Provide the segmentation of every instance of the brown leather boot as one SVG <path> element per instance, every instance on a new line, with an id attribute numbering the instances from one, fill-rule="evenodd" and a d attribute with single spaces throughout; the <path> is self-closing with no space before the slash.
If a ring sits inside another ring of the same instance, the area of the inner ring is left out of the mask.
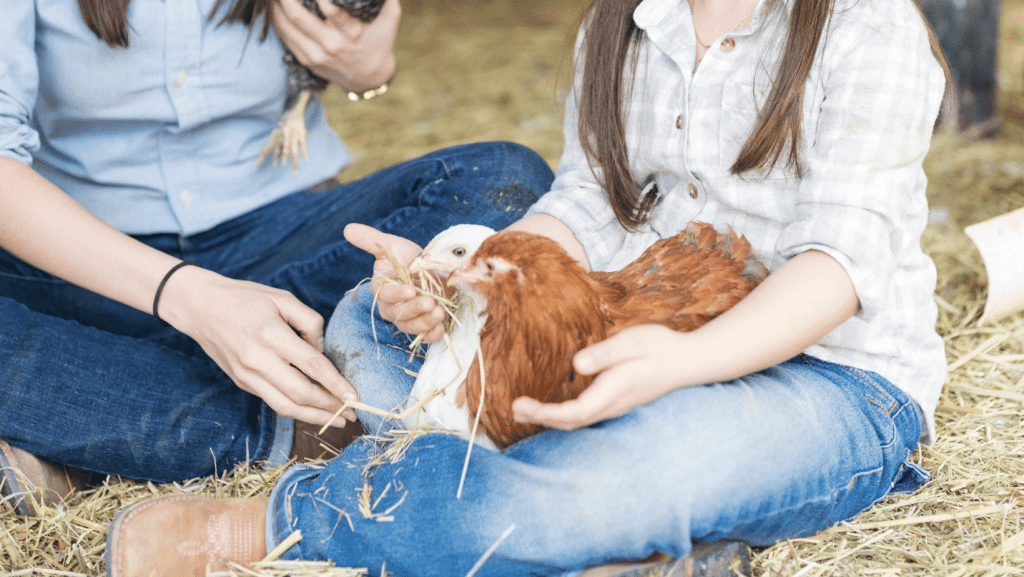
<path id="1" fill-rule="evenodd" d="M 87 487 L 90 473 L 71 467 L 66 467 L 36 456 L 0 440 L 0 501 L 7 501 L 11 503 L 18 514 L 26 516 L 38 516 L 41 503 L 53 506 L 65 499 L 73 492 Z"/>
<path id="2" fill-rule="evenodd" d="M 322 436 L 317 433 L 323 427 L 295 420 L 294 439 L 290 456 L 300 462 L 321 458 L 329 460 L 337 456 L 346 447 L 363 433 L 362 427 L 356 422 L 348 422 L 343 428 L 329 427 Z"/>
<path id="3" fill-rule="evenodd" d="M 120 512 L 111 524 L 107 539 L 106 567 L 108 577 L 204 577 L 208 567 L 213 571 L 227 571 L 229 561 L 247 568 L 250 563 L 261 560 L 266 556 L 265 533 L 266 498 L 221 499 L 182 494 L 174 494 L 140 501 Z"/>
<path id="4" fill-rule="evenodd" d="M 662 554 L 656 554 L 646 560 L 593 567 L 582 572 L 579 577 L 639 577 L 649 575 L 657 575 L 668 577 L 749 577 L 751 573 L 750 564 L 750 549 L 746 544 L 736 541 L 720 541 L 709 543 L 696 543 L 688 556 L 678 559 L 674 559 Z"/>

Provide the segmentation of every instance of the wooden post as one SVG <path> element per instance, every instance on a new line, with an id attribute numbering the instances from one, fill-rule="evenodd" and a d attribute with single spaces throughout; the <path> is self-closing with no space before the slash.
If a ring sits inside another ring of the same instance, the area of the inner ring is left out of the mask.
<path id="1" fill-rule="evenodd" d="M 952 72 L 959 101 L 955 126 L 978 137 L 989 136 L 999 131 L 1000 119 L 996 114 L 997 86 L 996 48 L 998 39 L 999 0 L 916 0 L 926 18 L 936 33 Z"/>

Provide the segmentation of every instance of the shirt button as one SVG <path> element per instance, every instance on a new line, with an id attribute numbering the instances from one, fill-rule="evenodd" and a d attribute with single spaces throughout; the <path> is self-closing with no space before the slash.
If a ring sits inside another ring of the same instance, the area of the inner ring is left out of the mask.
<path id="1" fill-rule="evenodd" d="M 183 204 L 187 206 L 193 201 L 192 196 L 190 192 L 186 190 L 180 193 L 180 199 Z"/>
<path id="2" fill-rule="evenodd" d="M 183 86 L 186 82 L 188 77 L 187 72 L 183 70 L 183 71 L 179 72 L 175 79 L 175 84 L 179 86 Z"/>
<path id="3" fill-rule="evenodd" d="M 695 184 L 691 183 L 689 184 L 688 184 L 687 188 L 689 195 L 692 199 L 696 199 L 698 196 L 698 190 Z"/>
<path id="4" fill-rule="evenodd" d="M 675 122 L 675 127 L 678 129 L 682 129 L 684 125 L 684 116 L 681 114 L 676 117 Z"/>
<path id="5" fill-rule="evenodd" d="M 721 43 L 721 51 L 728 53 L 732 52 L 735 48 L 735 41 L 731 38 L 725 38 Z"/>

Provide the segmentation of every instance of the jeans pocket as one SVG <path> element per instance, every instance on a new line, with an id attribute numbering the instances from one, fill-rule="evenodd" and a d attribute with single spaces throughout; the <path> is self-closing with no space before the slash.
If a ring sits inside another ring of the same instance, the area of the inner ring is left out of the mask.
<path id="1" fill-rule="evenodd" d="M 894 418 L 905 409 L 914 407 L 912 403 L 908 398 L 899 399 L 885 386 L 889 383 L 875 374 L 853 367 L 838 365 L 854 382 L 860 385 L 858 394 L 863 395 L 863 399 L 866 403 L 862 409 L 865 416 L 872 424 L 882 446 L 884 450 L 900 439 L 900 433 Z"/>

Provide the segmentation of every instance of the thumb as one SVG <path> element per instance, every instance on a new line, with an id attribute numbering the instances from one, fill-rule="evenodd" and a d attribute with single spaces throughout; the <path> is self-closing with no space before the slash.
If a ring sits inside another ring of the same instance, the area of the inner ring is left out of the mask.
<path id="1" fill-rule="evenodd" d="M 573 359 L 574 368 L 580 373 L 586 375 L 593 375 L 624 362 L 638 358 L 641 354 L 636 349 L 636 340 L 624 337 L 625 330 L 605 340 L 585 348 L 576 353 Z"/>
<path id="2" fill-rule="evenodd" d="M 385 255 L 385 245 L 384 240 L 388 235 L 366 225 L 355 223 L 350 223 L 345 227 L 343 232 L 345 239 L 355 246 L 373 255 L 377 258 L 383 258 Z"/>
<path id="3" fill-rule="evenodd" d="M 421 248 L 416 243 L 404 238 L 379 231 L 369 226 L 356 223 L 349 223 L 344 230 L 344 236 L 351 244 L 371 254 L 378 259 L 385 259 L 389 251 L 400 262 L 409 262 L 421 252 Z"/>

